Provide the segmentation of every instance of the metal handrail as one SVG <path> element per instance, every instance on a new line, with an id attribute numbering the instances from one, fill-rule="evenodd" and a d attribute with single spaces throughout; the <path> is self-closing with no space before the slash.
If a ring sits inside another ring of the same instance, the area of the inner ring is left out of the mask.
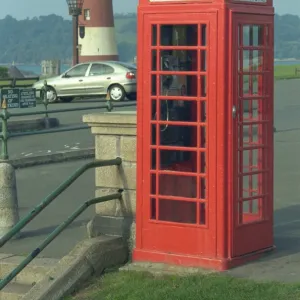
<path id="1" fill-rule="evenodd" d="M 48 115 L 49 114 L 62 113 L 67 112 L 80 111 L 98 109 L 105 109 L 109 110 L 109 107 L 114 108 L 134 106 L 136 103 L 136 101 L 128 101 L 127 103 L 115 104 L 109 103 L 111 102 L 106 101 L 106 104 L 101 105 L 97 106 L 82 107 L 72 108 L 65 108 L 59 109 L 47 110 Z M 37 111 L 33 112 L 23 112 L 13 113 L 9 113 L 9 117 L 16 117 L 25 116 L 40 115 L 45 114 L 45 111 Z M 0 114 L 0 116 L 2 119 L 3 117 Z"/>
<path id="2" fill-rule="evenodd" d="M 50 133 L 66 132 L 73 131 L 90 129 L 91 128 L 87 125 L 75 125 L 71 126 L 66 126 L 62 128 L 58 128 L 48 129 L 36 131 L 18 132 L 9 133 L 9 138 L 12 138 L 24 136 L 38 135 Z M 0 136 L 1 138 L 1 134 L 0 132 Z"/>
<path id="3" fill-rule="evenodd" d="M 50 204 L 64 191 L 79 177 L 86 171 L 89 169 L 97 167 L 111 166 L 118 165 L 118 166 L 122 164 L 122 158 L 118 157 L 110 160 L 96 160 L 92 162 L 87 163 L 79 168 L 66 180 L 61 184 L 51 193 L 38 205 L 28 214 L 19 221 L 10 231 L 0 238 L 0 249 L 4 245 L 13 237 L 18 233 L 32 220 Z"/>
<path id="4" fill-rule="evenodd" d="M 112 200 L 121 198 L 123 190 L 119 190 L 118 192 L 110 195 L 94 198 L 87 201 L 82 205 L 75 211 L 73 213 L 66 221 L 61 224 L 49 235 L 47 237 L 34 251 L 30 254 L 13 270 L 2 280 L 0 280 L 0 291 L 11 281 L 35 258 L 68 226 L 82 213 L 90 206 L 94 204 L 101 203 Z"/>

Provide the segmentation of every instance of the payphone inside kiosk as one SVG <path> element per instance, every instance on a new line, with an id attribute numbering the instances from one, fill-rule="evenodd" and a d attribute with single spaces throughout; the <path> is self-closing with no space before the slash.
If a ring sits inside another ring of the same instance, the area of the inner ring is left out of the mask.
<path id="1" fill-rule="evenodd" d="M 139 21 L 138 28 L 138 130 L 136 245 L 133 256 L 134 261 L 160 262 L 222 269 L 230 268 L 273 248 L 273 95 L 273 13 L 272 1 L 264 0 L 259 2 L 235 0 L 188 1 L 140 0 L 138 16 Z"/>

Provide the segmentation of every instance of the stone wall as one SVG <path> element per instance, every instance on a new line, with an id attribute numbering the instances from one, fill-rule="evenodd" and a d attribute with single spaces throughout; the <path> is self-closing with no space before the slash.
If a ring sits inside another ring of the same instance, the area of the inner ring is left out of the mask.
<path id="1" fill-rule="evenodd" d="M 95 153 L 96 159 L 106 160 L 118 157 L 122 157 L 122 164 L 120 167 L 116 166 L 105 167 L 96 169 L 96 183 L 96 197 L 113 193 L 120 189 L 124 189 L 122 200 L 117 199 L 96 205 L 96 215 L 92 221 L 88 224 L 88 231 L 90 238 L 102 234 L 119 235 L 128 236 L 133 222 L 135 218 L 136 204 L 136 112 L 126 112 L 111 112 L 88 115 L 83 116 L 83 122 L 88 124 L 91 128 L 91 132 L 95 135 Z"/>

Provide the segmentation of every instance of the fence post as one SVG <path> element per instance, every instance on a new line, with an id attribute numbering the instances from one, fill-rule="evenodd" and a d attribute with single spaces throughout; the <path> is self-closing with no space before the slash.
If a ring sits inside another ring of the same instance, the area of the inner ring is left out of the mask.
<path id="1" fill-rule="evenodd" d="M 48 105 L 47 88 L 47 80 L 44 80 L 44 84 L 43 88 L 44 92 L 43 102 L 45 109 L 45 119 L 44 117 L 45 123 L 45 128 L 48 129 L 50 128 L 48 112 Z"/>
<path id="2" fill-rule="evenodd" d="M 4 98 L 1 106 L 2 110 L 1 114 L 2 122 L 2 150 L 0 164 L 0 235 L 1 237 L 11 230 L 19 221 L 19 214 L 17 193 L 17 189 L 15 171 L 14 167 L 9 163 L 8 158 L 8 151 L 7 142 L 9 137 L 8 133 L 7 122 L 9 118 L 9 114 L 7 110 L 7 105 L 6 100 Z"/>
<path id="3" fill-rule="evenodd" d="M 107 111 L 110 112 L 113 110 L 113 106 L 112 101 L 108 100 L 107 101 L 106 103 L 107 107 Z"/>
<path id="4" fill-rule="evenodd" d="M 1 155 L 1 159 L 4 160 L 8 160 L 9 156 L 8 155 L 8 144 L 7 146 L 8 138 L 8 129 L 7 122 L 9 118 L 9 114 L 7 110 L 7 106 L 6 99 L 4 98 L 1 104 L 2 111 L 1 112 L 1 117 L 2 129 L 1 136 L 2 142 L 1 149 L 2 147 Z"/>

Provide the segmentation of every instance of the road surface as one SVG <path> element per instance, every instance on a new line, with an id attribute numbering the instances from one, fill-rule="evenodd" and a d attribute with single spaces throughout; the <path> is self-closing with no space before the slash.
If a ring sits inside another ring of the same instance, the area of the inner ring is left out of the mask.
<path id="1" fill-rule="evenodd" d="M 94 147 L 94 138 L 88 128 L 83 130 L 37 135 L 11 138 L 8 143 L 8 149 L 10 158 L 25 157 L 37 155 L 41 155 L 49 153 L 53 153 L 68 150 L 73 150 L 91 147 Z M 58 109 L 84 107 L 93 107 L 89 110 L 70 112 L 52 114 L 49 116 L 58 118 L 61 124 L 61 128 L 76 125 L 83 125 L 82 120 L 82 115 L 94 113 L 108 110 L 104 109 L 100 109 L 97 107 L 105 105 L 105 101 L 93 100 L 82 100 L 66 104 L 62 103 L 53 104 L 49 105 L 49 109 Z M 12 112 L 37 111 L 43 110 L 43 105 L 39 105 L 35 108 L 31 109 L 21 109 L 11 110 Z M 129 110 L 135 110 L 135 106 L 131 107 L 119 108 L 115 107 L 114 111 Z M 10 119 L 12 120 L 18 120 L 32 118 L 36 117 L 16 117 Z"/>

